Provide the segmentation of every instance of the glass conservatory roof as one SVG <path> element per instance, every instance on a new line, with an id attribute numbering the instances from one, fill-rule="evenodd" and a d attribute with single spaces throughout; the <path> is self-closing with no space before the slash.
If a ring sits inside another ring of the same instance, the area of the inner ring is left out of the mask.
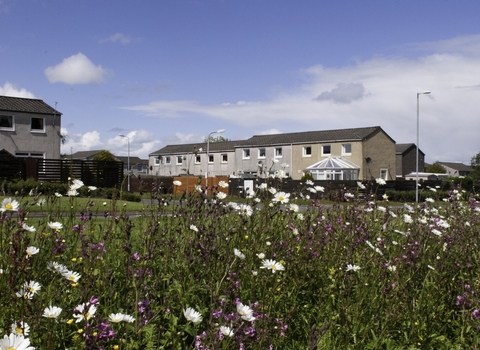
<path id="1" fill-rule="evenodd" d="M 329 157 L 322 160 L 306 168 L 310 171 L 321 170 L 339 170 L 356 169 L 360 169 L 360 167 L 346 159 L 342 157 Z"/>

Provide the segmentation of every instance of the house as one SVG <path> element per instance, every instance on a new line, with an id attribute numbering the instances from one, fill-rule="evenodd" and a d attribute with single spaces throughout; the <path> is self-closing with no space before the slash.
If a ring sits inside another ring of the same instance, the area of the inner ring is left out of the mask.
<path id="1" fill-rule="evenodd" d="M 138 175 L 140 174 L 143 175 L 149 174 L 149 161 L 146 159 L 142 159 L 138 157 L 134 156 L 117 156 L 116 158 L 120 161 L 124 163 L 124 173 L 128 173 L 128 165 L 130 165 L 130 169 L 133 175 Z"/>
<path id="2" fill-rule="evenodd" d="M 204 176 L 207 171 L 210 177 L 217 176 L 226 176 L 235 173 L 235 146 L 242 141 L 227 141 L 225 142 L 202 142 L 194 144 L 188 144 L 168 145 L 159 150 L 149 154 L 149 165 L 151 170 L 151 174 L 159 176 L 170 176 L 189 175 Z"/>
<path id="3" fill-rule="evenodd" d="M 93 160 L 93 158 L 102 150 L 91 150 L 89 151 L 79 151 L 74 153 L 70 155 L 66 155 L 65 158 L 67 159 L 86 160 Z"/>
<path id="4" fill-rule="evenodd" d="M 404 143 L 400 144 L 396 144 L 396 177 L 404 177 L 409 174 L 416 172 L 416 145 L 413 143 Z M 425 154 L 418 148 L 418 168 L 419 172 L 424 172 L 425 168 Z"/>
<path id="5" fill-rule="evenodd" d="M 283 171 L 287 174 L 291 171 L 292 157 L 292 145 L 291 140 L 285 137 L 286 134 L 277 134 L 273 135 L 258 135 L 254 136 L 249 139 L 239 142 L 235 147 L 235 170 L 234 175 L 243 175 L 244 177 L 250 175 L 266 176 Z"/>
<path id="6" fill-rule="evenodd" d="M 130 165 L 130 169 L 132 174 L 136 175 L 140 174 L 144 175 L 145 174 L 149 174 L 149 169 L 148 160 L 144 159 L 134 156 L 115 156 L 115 160 L 119 161 L 124 163 L 124 173 L 128 173 L 128 165 Z M 65 157 L 68 159 L 87 160 L 93 160 L 94 158 L 101 150 L 90 150 L 88 151 L 79 151 Z"/>
<path id="7" fill-rule="evenodd" d="M 454 162 L 437 162 L 444 167 L 446 171 L 448 176 L 453 177 L 463 177 L 468 175 L 473 171 L 472 167 L 466 165 L 462 163 Z"/>
<path id="8" fill-rule="evenodd" d="M 29 157 L 47 159 L 60 159 L 60 147 L 62 139 L 61 130 L 61 118 L 62 114 L 47 104 L 43 100 L 35 99 L 4 96 L 0 96 L 0 148 L 5 150 L 16 157 Z"/>
<path id="9" fill-rule="evenodd" d="M 418 180 L 420 181 L 433 180 L 440 180 L 445 178 L 449 176 L 447 174 L 435 173 L 420 172 L 420 170 L 418 173 Z M 405 175 L 405 180 L 415 180 L 417 179 L 417 175 L 416 171 Z"/>
<path id="10" fill-rule="evenodd" d="M 256 135 L 246 140 L 210 143 L 209 158 L 207 163 L 206 143 L 175 145 L 169 145 L 149 155 L 149 161 L 154 174 L 161 176 L 177 176 L 183 174 L 204 175 L 208 168 L 209 176 L 230 175 L 255 176 L 265 177 L 281 171 L 293 179 L 301 179 L 305 172 L 311 172 L 315 179 L 332 180 L 362 180 L 382 177 L 387 180 L 395 179 L 395 141 L 379 127 L 370 127 L 334 130 L 301 132 L 269 135 Z"/>

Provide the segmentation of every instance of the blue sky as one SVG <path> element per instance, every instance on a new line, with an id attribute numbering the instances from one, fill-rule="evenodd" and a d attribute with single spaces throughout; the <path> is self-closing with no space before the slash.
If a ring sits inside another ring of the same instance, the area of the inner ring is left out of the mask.
<path id="1" fill-rule="evenodd" d="M 480 20 L 480 1 L 416 0 L 389 1 L 256 0 L 147 0 L 142 1 L 0 0 L 0 95 L 40 98 L 63 113 L 62 128 L 68 139 L 61 152 L 68 154 L 82 150 L 108 149 L 117 155 L 126 155 L 128 139 L 117 136 L 122 133 L 130 138 L 131 156 L 144 157 L 168 144 L 201 142 L 212 130 L 226 129 L 223 136 L 235 140 L 262 134 L 372 126 L 380 126 L 398 143 L 416 142 L 416 93 L 429 90 L 432 94 L 420 96 L 420 147 L 426 154 L 426 161 L 462 161 L 468 164 L 471 157 L 480 151 Z"/>

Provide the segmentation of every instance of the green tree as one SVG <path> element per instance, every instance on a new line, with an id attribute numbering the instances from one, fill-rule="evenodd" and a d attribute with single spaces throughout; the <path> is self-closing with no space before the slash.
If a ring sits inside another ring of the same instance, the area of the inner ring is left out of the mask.
<path id="1" fill-rule="evenodd" d="M 118 160 L 116 158 L 110 151 L 106 150 L 102 150 L 98 152 L 93 158 L 94 161 L 114 161 Z"/>
<path id="2" fill-rule="evenodd" d="M 436 163 L 429 165 L 430 166 L 426 167 L 425 172 L 429 173 L 433 173 L 442 174 L 446 173 L 446 169 L 438 162 L 434 162 Z"/>
<path id="3" fill-rule="evenodd" d="M 212 136 L 208 137 L 210 138 L 205 138 L 204 141 L 205 143 L 209 140 L 210 143 L 215 142 L 223 142 L 232 141 L 220 135 L 219 135 L 214 137 Z"/>
<path id="4" fill-rule="evenodd" d="M 468 175 L 471 177 L 477 180 L 480 180 L 480 152 L 479 152 L 471 158 L 471 166 L 473 169 L 473 171 Z"/>

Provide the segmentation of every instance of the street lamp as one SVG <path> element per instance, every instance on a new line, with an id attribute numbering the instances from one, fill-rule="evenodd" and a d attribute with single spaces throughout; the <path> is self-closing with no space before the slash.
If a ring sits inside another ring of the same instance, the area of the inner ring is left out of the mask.
<path id="1" fill-rule="evenodd" d="M 127 191 L 130 192 L 130 138 L 125 135 L 121 134 L 119 136 L 127 139 L 128 143 L 128 147 L 127 164 L 127 177 L 128 175 L 127 182 Z"/>
<path id="2" fill-rule="evenodd" d="M 206 195 L 208 195 L 208 177 L 209 159 L 209 147 L 210 139 L 211 135 L 218 133 L 222 133 L 225 132 L 225 129 L 222 129 L 218 130 L 210 132 L 207 138 L 207 165 L 205 174 L 206 184 Z"/>
<path id="3" fill-rule="evenodd" d="M 416 135 L 416 185 L 415 200 L 418 205 L 419 199 L 418 193 L 419 179 L 419 96 L 423 94 L 429 94 L 432 92 L 428 91 L 424 91 L 424 92 L 417 93 L 417 114 Z"/>

